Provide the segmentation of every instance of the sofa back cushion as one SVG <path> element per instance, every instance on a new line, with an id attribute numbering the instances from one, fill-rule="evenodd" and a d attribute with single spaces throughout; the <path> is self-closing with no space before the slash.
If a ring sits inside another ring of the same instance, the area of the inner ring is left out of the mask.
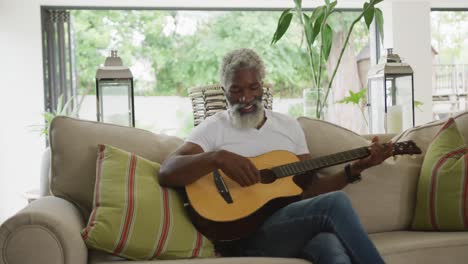
<path id="1" fill-rule="evenodd" d="M 362 172 L 363 180 L 356 184 L 350 184 L 345 188 L 366 230 L 370 233 L 409 229 L 413 216 L 416 201 L 417 185 L 423 159 L 429 145 L 433 138 L 447 120 L 441 120 L 432 122 L 406 130 L 393 138 L 392 142 L 400 142 L 408 140 L 414 141 L 423 152 L 421 155 L 407 156 L 401 156 L 387 159 L 384 163 Z M 312 157 L 317 157 L 371 144 L 363 137 L 346 129 L 324 121 L 301 117 L 298 120 L 304 130 L 308 146 Z M 453 117 L 463 137 L 468 140 L 468 110 Z M 319 171 L 325 176 L 343 169 L 344 164 Z"/>
<path id="2" fill-rule="evenodd" d="M 81 211 L 85 219 L 87 220 L 92 209 L 93 196 L 96 174 L 96 164 L 98 144 L 109 144 L 136 154 L 151 161 L 160 163 L 184 141 L 180 138 L 164 135 L 160 135 L 139 129 L 89 121 L 82 120 L 66 117 L 55 117 L 51 124 L 50 131 L 51 165 L 51 178 L 50 187 L 51 191 L 54 195 L 65 199 L 75 204 Z"/>
<path id="3" fill-rule="evenodd" d="M 409 225 L 412 215 L 412 211 L 408 207 L 412 205 L 407 200 L 413 200 L 414 193 L 409 193 L 407 187 L 407 183 L 411 177 L 419 175 L 419 164 L 409 163 L 406 161 L 411 158 L 404 156 L 399 156 L 394 160 L 391 158 L 379 165 L 362 172 L 362 180 L 356 184 L 350 184 L 344 190 L 350 197 L 354 208 L 358 214 L 362 223 L 367 231 L 371 233 L 378 232 L 383 232 L 393 230 L 400 230 Z M 369 145 L 372 143 L 369 140 L 349 130 L 324 121 L 302 117 L 298 120 L 304 130 L 309 149 L 313 158 L 338 152 Z M 343 169 L 344 164 L 325 169 L 318 171 L 325 177 Z"/>

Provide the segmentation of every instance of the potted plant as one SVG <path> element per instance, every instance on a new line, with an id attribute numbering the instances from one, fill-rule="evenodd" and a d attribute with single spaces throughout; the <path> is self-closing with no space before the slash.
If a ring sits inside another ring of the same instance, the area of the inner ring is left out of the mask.
<path id="1" fill-rule="evenodd" d="M 365 112 L 365 108 L 367 103 L 367 88 L 363 88 L 357 92 L 352 92 L 354 91 L 349 90 L 349 95 L 345 97 L 341 100 L 337 101 L 337 103 L 346 104 L 352 104 L 358 107 L 361 113 L 363 119 L 365 123 L 366 128 L 368 127 L 368 123 Z"/>
<path id="2" fill-rule="evenodd" d="M 366 134 L 368 132 L 369 124 L 366 116 L 365 109 L 367 106 L 367 88 L 365 87 L 356 92 L 352 92 L 354 91 L 349 90 L 349 95 L 338 101 L 337 102 L 337 103 L 344 104 L 350 104 L 354 105 L 359 108 L 360 111 L 362 116 L 362 120 L 365 122 L 365 126 L 364 130 Z M 420 111 L 422 111 L 421 106 L 424 104 L 420 101 L 414 100 L 414 107 Z"/>
<path id="3" fill-rule="evenodd" d="M 282 13 L 278 21 L 277 28 L 273 36 L 271 43 L 273 45 L 281 39 L 288 29 L 293 17 L 296 16 L 301 26 L 306 41 L 305 42 L 310 66 L 309 70 L 313 80 L 312 89 L 316 91 L 312 97 L 316 101 L 315 108 L 315 114 L 318 119 L 323 118 L 323 114 L 330 91 L 342 58 L 354 27 L 363 17 L 368 29 L 375 18 L 380 35 L 383 40 L 383 15 L 381 10 L 374 6 L 384 0 L 371 0 L 363 4 L 363 8 L 351 24 L 346 34 L 346 38 L 335 66 L 330 77 L 326 80 L 322 79 L 324 69 L 329 57 L 332 44 L 333 29 L 329 21 L 330 17 L 337 13 L 336 7 L 337 1 L 330 2 L 330 0 L 325 0 L 325 4 L 317 7 L 313 10 L 311 14 L 308 14 L 302 10 L 302 0 L 294 0 L 295 8 L 286 9 Z"/>
<path id="4" fill-rule="evenodd" d="M 43 111 L 42 115 L 44 119 L 44 124 L 38 125 L 32 125 L 34 131 L 39 132 L 41 137 L 43 135 L 48 137 L 49 133 L 49 126 L 53 119 L 57 116 L 63 116 L 78 117 L 78 113 L 79 111 L 80 105 L 74 107 L 73 102 L 75 97 L 70 97 L 66 102 L 62 102 L 64 101 L 63 95 L 59 95 L 57 102 L 57 106 L 55 110 L 49 111 Z"/>

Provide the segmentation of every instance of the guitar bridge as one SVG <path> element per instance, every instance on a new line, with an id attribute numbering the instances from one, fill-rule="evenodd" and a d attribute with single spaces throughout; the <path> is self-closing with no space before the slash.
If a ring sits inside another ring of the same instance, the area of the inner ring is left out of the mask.
<path id="1" fill-rule="evenodd" d="M 213 176 L 214 182 L 219 194 L 221 195 L 226 202 L 226 203 L 230 204 L 234 202 L 233 201 L 228 189 L 221 175 L 220 176 L 219 170 L 215 170 L 214 172 L 213 170 Z"/>

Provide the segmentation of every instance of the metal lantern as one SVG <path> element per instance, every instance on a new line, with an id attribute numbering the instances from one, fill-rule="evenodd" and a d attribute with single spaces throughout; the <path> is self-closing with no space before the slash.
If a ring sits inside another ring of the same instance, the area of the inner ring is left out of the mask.
<path id="1" fill-rule="evenodd" d="M 407 64 L 402 62 L 398 55 L 392 53 L 392 49 L 388 49 L 387 55 L 382 57 L 377 65 L 370 68 L 368 75 L 368 108 L 370 133 L 398 133 L 409 128 L 414 126 L 414 92 L 413 69 Z"/>
<path id="2" fill-rule="evenodd" d="M 135 127 L 134 106 L 134 99 L 133 76 L 129 68 L 123 65 L 121 58 L 117 56 L 117 51 L 113 50 L 111 52 L 111 56 L 106 58 L 104 66 L 99 67 L 96 73 L 96 85 L 97 107 L 97 119 L 99 122 L 103 122 Z"/>

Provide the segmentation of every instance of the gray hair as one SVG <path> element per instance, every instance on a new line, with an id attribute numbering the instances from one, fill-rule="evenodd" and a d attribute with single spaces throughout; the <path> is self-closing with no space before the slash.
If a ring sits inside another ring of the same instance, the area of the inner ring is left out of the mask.
<path id="1" fill-rule="evenodd" d="M 260 57 L 254 50 L 245 48 L 241 48 L 232 51 L 226 54 L 223 58 L 220 66 L 219 75 L 221 85 L 226 89 L 227 89 L 230 83 L 235 72 L 242 69 L 254 69 L 257 73 L 257 77 L 261 82 L 265 76 L 265 69 L 263 61 Z"/>

